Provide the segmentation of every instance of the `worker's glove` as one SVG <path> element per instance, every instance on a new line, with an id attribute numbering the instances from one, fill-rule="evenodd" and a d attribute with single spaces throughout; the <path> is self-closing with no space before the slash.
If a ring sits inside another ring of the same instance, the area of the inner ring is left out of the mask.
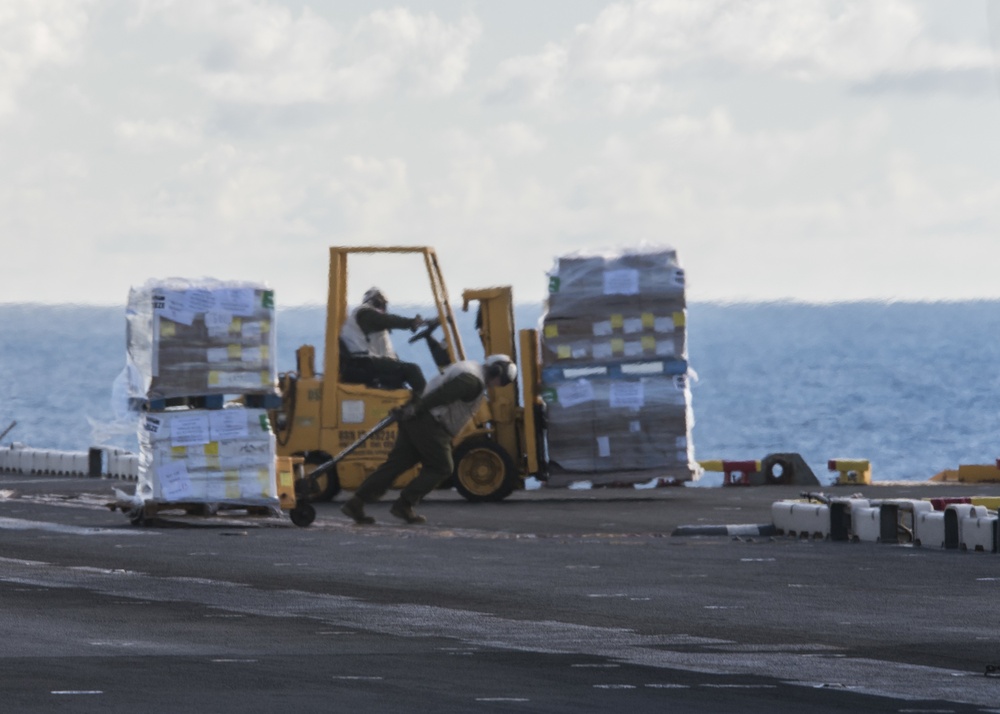
<path id="1" fill-rule="evenodd" d="M 397 421 L 403 421 L 411 419 L 416 415 L 417 409 L 417 403 L 411 402 L 394 409 L 393 412 L 395 415 Z"/>
<path id="2" fill-rule="evenodd" d="M 416 332 L 419 328 L 425 324 L 425 322 L 419 314 L 413 318 L 410 328 L 411 332 Z"/>

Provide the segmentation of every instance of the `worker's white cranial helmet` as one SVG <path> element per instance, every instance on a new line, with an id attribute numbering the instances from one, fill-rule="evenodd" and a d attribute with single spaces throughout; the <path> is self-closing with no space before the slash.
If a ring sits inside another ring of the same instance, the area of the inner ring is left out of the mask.
<path id="1" fill-rule="evenodd" d="M 500 386 L 505 386 L 513 382 L 517 376 L 517 367 L 508 356 L 501 354 L 495 354 L 487 357 L 484 363 L 484 371 L 487 380 L 500 376 Z"/>
<path id="2" fill-rule="evenodd" d="M 364 293 L 362 300 L 362 304 L 369 304 L 379 309 L 384 309 L 388 303 L 387 299 L 380 289 L 376 287 L 372 287 Z"/>

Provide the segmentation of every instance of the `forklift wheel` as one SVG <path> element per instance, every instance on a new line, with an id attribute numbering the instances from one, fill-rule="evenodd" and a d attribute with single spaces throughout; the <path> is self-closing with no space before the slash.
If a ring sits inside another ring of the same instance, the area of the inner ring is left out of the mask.
<path id="1" fill-rule="evenodd" d="M 132 526 L 144 526 L 146 522 L 145 513 L 145 508 L 141 506 L 137 508 L 131 509 L 126 513 Z"/>
<path id="2" fill-rule="evenodd" d="M 507 497 L 515 488 L 517 481 L 516 467 L 508 453 L 494 441 L 485 437 L 473 437 L 461 443 L 454 452 L 455 467 L 454 480 L 457 491 L 470 502 L 500 501 Z"/>
<path id="3" fill-rule="evenodd" d="M 316 515 L 315 507 L 308 503 L 300 503 L 290 510 L 289 514 L 293 524 L 299 527 L 308 527 L 314 522 Z"/>
<path id="4" fill-rule="evenodd" d="M 313 479 L 311 484 L 302 484 L 309 488 L 304 498 L 309 502 L 324 502 L 332 500 L 341 490 L 339 479 L 335 469 L 320 475 Z M 305 473 L 307 474 L 314 469 L 330 460 L 328 455 L 318 452 L 310 452 L 305 457 Z"/>

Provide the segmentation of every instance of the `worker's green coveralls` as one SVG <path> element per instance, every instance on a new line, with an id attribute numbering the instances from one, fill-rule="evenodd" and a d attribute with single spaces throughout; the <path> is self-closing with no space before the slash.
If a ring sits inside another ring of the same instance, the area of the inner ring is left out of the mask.
<path id="1" fill-rule="evenodd" d="M 429 410 L 437 406 L 443 406 L 458 401 L 472 402 L 479 398 L 485 390 L 485 383 L 473 374 L 463 373 L 443 384 L 415 403 L 416 409 L 413 417 L 399 421 L 397 439 L 385 462 L 369 475 L 355 492 L 355 497 L 366 503 L 376 502 L 386 493 L 398 476 L 419 463 L 422 467 L 419 474 L 403 488 L 400 498 L 413 506 L 452 475 L 454 468 L 451 443 L 453 437 Z"/>

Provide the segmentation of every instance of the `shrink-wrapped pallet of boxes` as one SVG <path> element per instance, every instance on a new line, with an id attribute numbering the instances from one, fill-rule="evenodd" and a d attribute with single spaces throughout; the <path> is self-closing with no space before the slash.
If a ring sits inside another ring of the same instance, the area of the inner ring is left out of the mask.
<path id="1" fill-rule="evenodd" d="M 130 290 L 126 315 L 127 333 L 128 397 L 133 400 L 164 400 L 213 395 L 272 395 L 276 388 L 275 354 L 276 350 L 275 312 L 273 292 L 259 283 L 206 280 L 173 279 L 148 281 L 144 286 Z"/>
<path id="2" fill-rule="evenodd" d="M 273 292 L 263 285 L 247 282 L 172 278 L 151 281 L 130 291 L 126 313 L 126 367 L 120 380 L 130 409 L 141 412 L 138 421 L 139 463 L 136 493 L 126 498 L 133 523 L 167 509 L 205 512 L 205 508 L 280 511 L 276 474 L 276 443 L 266 409 L 277 399 L 275 319 Z"/>
<path id="3" fill-rule="evenodd" d="M 266 410 L 239 407 L 214 410 L 176 408 L 143 414 L 138 431 L 140 448 L 139 469 L 136 496 L 147 504 L 208 504 L 239 507 L 256 506 L 280 508 L 275 477 L 275 440 Z"/>
<path id="4" fill-rule="evenodd" d="M 549 277 L 549 294 L 541 327 L 542 388 L 547 407 L 547 439 L 551 472 L 550 487 L 585 480 L 595 483 L 647 481 L 656 477 L 678 481 L 692 480 L 694 472 L 691 399 L 688 377 L 684 272 L 678 264 L 676 252 L 669 248 L 647 248 L 603 254 L 575 254 L 557 258 Z"/>

